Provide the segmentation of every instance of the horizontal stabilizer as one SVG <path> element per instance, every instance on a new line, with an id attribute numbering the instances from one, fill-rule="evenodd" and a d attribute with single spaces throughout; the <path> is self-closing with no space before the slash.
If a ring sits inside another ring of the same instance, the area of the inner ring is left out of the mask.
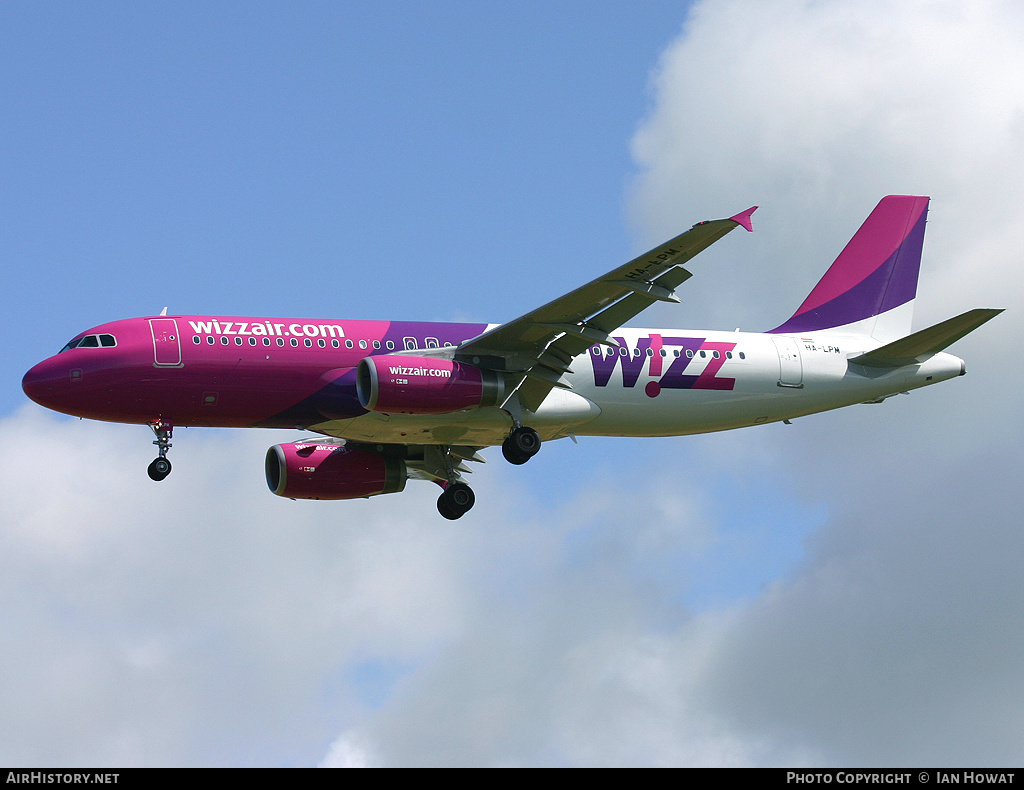
<path id="1" fill-rule="evenodd" d="M 872 367 L 893 368 L 920 363 L 939 352 L 1002 312 L 1002 309 L 975 309 L 904 337 L 874 350 L 850 359 L 851 362 Z"/>

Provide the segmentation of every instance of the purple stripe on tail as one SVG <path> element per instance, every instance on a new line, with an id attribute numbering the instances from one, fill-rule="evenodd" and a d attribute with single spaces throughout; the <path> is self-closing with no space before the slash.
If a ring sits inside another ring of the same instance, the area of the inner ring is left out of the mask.
<path id="1" fill-rule="evenodd" d="M 815 331 L 845 325 L 878 315 L 915 299 L 929 197 L 905 196 L 889 196 L 882 199 L 797 311 L 787 322 L 770 331 L 777 333 L 795 333 Z"/>

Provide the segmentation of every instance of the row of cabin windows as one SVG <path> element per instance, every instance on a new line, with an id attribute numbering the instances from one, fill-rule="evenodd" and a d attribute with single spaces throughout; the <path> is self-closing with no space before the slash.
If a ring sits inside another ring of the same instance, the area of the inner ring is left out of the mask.
<path id="1" fill-rule="evenodd" d="M 631 353 L 626 347 L 620 347 L 618 352 L 620 356 L 631 356 L 636 357 L 641 356 L 641 348 L 634 348 Z M 594 346 L 592 351 L 595 356 L 600 356 L 604 353 L 600 346 Z M 679 348 L 672 349 L 672 356 L 679 358 L 682 354 Z M 699 350 L 696 355 L 702 358 L 706 358 L 709 352 L 705 350 Z M 721 356 L 719 351 L 715 350 L 710 352 L 711 357 L 718 360 Z M 693 358 L 695 354 L 694 350 L 690 349 L 686 349 L 685 354 L 688 358 Z M 726 359 L 733 359 L 734 357 L 732 350 L 725 352 Z M 648 347 L 645 354 L 649 357 L 654 356 L 654 350 Z M 659 352 L 662 357 L 669 356 L 667 349 L 663 348 Z M 738 359 L 745 360 L 745 352 L 738 352 Z M 614 350 L 609 349 L 609 355 L 614 354 Z"/>
<path id="2" fill-rule="evenodd" d="M 69 344 L 62 350 L 77 347 L 115 346 L 116 342 L 112 334 L 111 335 L 87 336 Z M 395 349 L 395 343 L 389 340 L 382 345 L 381 341 L 375 340 L 371 342 L 373 349 L 379 350 L 383 347 L 390 351 Z M 641 355 L 641 349 L 635 348 L 630 352 L 626 347 L 619 347 L 619 355 L 637 357 Z M 406 337 L 405 350 L 413 350 L 417 347 L 414 339 Z M 426 348 L 437 348 L 439 343 L 432 338 L 427 338 Z M 358 340 L 358 348 L 365 350 L 369 348 L 368 340 Z M 244 339 L 240 336 L 233 336 L 236 347 L 244 345 Z M 258 337 L 248 336 L 248 345 L 258 346 Z M 337 339 L 330 339 L 331 347 L 339 350 L 341 342 Z M 303 345 L 310 349 L 313 345 L 313 339 L 304 337 Z M 284 337 L 276 337 L 276 345 L 283 348 L 286 344 Z M 272 346 L 271 338 L 265 336 L 261 338 L 263 346 Z M 220 340 L 221 344 L 226 346 L 230 344 L 230 337 L 221 335 Z M 354 341 L 346 338 L 345 347 L 350 350 L 355 347 Z M 298 347 L 300 339 L 293 337 L 289 340 L 291 347 Z M 321 338 L 316 341 L 319 348 L 326 348 L 327 341 Z M 717 349 L 710 352 L 712 359 L 718 359 L 722 356 Z M 198 335 L 193 335 L 193 344 L 200 345 L 203 339 Z M 206 342 L 210 345 L 217 343 L 212 335 L 206 335 Z M 695 354 L 694 349 L 686 349 L 685 353 L 688 358 L 693 358 Z M 598 355 L 604 353 L 599 346 L 593 346 L 593 354 Z M 674 348 L 671 355 L 677 358 L 681 356 L 681 349 Z M 696 354 L 705 359 L 709 353 L 705 350 L 698 350 Z M 658 351 L 661 357 L 667 357 L 669 352 L 664 347 Z M 648 357 L 654 356 L 654 350 L 648 347 L 645 352 Z M 726 359 L 733 359 L 733 351 L 725 352 Z M 745 352 L 738 352 L 738 358 L 745 361 Z M 445 348 L 453 345 L 448 342 L 444 342 Z"/>
<path id="3" fill-rule="evenodd" d="M 249 346 L 258 346 L 259 339 L 254 336 L 248 336 L 248 342 Z M 240 336 L 234 336 L 234 342 L 236 346 L 244 346 L 245 340 Z M 303 338 L 303 345 L 310 349 L 314 342 L 311 338 Z M 330 343 L 332 348 L 337 349 L 341 347 L 339 339 L 331 339 Z M 321 337 L 316 342 L 320 348 L 327 348 L 327 341 Z M 231 341 L 229 337 L 221 335 L 220 344 L 227 346 Z M 272 345 L 271 338 L 264 336 L 262 340 L 262 345 L 268 347 Z M 284 347 L 286 343 L 285 338 L 278 337 L 275 344 L 279 347 Z M 289 342 L 292 347 L 299 347 L 299 338 L 292 337 Z M 359 349 L 368 349 L 368 342 L 361 339 L 358 343 Z M 213 336 L 207 334 L 206 339 L 207 344 L 213 345 L 217 342 Z M 351 349 L 355 347 L 355 343 L 350 339 L 345 339 L 345 347 Z M 388 350 L 394 350 L 395 346 L 394 341 L 387 341 L 384 346 Z M 202 338 L 197 335 L 193 335 L 193 343 L 199 346 L 202 342 Z M 372 341 L 373 348 L 377 350 L 382 348 L 382 341 Z"/>
<path id="4" fill-rule="evenodd" d="M 110 334 L 100 334 L 98 335 L 89 335 L 71 341 L 64 346 L 59 353 L 75 348 L 83 348 L 114 347 L 117 345 L 116 338 Z"/>
<path id="5" fill-rule="evenodd" d="M 375 339 L 372 344 L 374 351 L 384 348 L 389 351 L 395 350 L 395 343 L 389 340 L 384 342 Z M 405 350 L 414 350 L 418 347 L 414 338 L 405 338 Z M 426 348 L 439 348 L 438 340 L 431 338 L 426 339 Z M 239 346 L 244 345 L 245 341 L 242 336 L 234 336 L 234 345 Z M 254 336 L 248 336 L 248 345 L 253 346 L 258 346 L 258 338 Z M 356 343 L 349 338 L 344 341 L 346 349 L 354 349 Z M 371 345 L 365 340 L 358 340 L 358 348 L 365 350 Z M 330 339 L 331 348 L 339 349 L 341 345 L 339 339 Z M 327 348 L 327 343 L 326 339 L 321 338 L 315 341 L 320 348 Z M 303 338 L 303 345 L 310 349 L 313 345 L 313 340 L 309 338 Z M 230 337 L 221 335 L 220 343 L 225 346 L 230 344 Z M 289 341 L 291 347 L 299 347 L 299 338 L 292 337 Z M 277 337 L 276 342 L 277 347 L 284 347 L 286 343 L 285 338 Z M 213 335 L 206 335 L 206 342 L 210 345 L 215 345 L 216 341 Z M 261 344 L 268 347 L 272 345 L 271 338 L 264 336 Z M 198 335 L 193 335 L 193 343 L 199 346 L 202 342 L 202 338 Z M 452 347 L 453 343 L 445 342 L 444 347 Z"/>

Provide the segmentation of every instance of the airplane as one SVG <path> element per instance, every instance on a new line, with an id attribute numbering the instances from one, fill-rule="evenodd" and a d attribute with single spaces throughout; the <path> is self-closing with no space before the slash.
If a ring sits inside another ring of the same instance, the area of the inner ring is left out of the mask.
<path id="1" fill-rule="evenodd" d="M 403 491 L 408 479 L 432 480 L 442 488 L 436 507 L 444 518 L 456 520 L 472 509 L 476 497 L 464 478 L 484 448 L 499 445 L 510 464 L 524 464 L 547 442 L 564 437 L 690 435 L 776 422 L 859 403 L 879 403 L 892 396 L 965 374 L 965 362 L 943 350 L 1002 311 L 979 308 L 910 334 L 929 197 L 891 195 L 881 200 L 793 316 L 765 333 L 623 327 L 654 302 L 680 303 L 675 290 L 693 275 L 683 264 L 736 228 L 751 231 L 754 207 L 728 218 L 703 222 L 628 263 L 516 319 L 500 324 L 166 315 L 119 320 L 87 329 L 23 376 L 24 393 L 44 407 L 85 418 L 150 426 L 159 455 L 147 468 L 152 480 L 163 480 L 172 470 L 167 456 L 175 426 L 287 428 L 315 433 L 316 437 L 272 446 L 265 457 L 265 478 L 272 493 L 293 499 L 353 499 Z"/>

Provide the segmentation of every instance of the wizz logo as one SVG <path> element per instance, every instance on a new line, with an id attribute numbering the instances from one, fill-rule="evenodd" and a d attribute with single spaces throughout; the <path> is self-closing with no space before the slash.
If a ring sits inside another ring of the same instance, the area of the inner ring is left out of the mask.
<path id="1" fill-rule="evenodd" d="M 646 384 L 645 393 L 651 398 L 657 397 L 663 389 L 688 389 L 733 390 L 735 378 L 716 377 L 726 360 L 726 354 L 735 348 L 735 343 L 708 341 L 704 338 L 664 337 L 654 333 L 648 337 L 639 339 L 635 350 L 630 350 L 621 336 L 613 338 L 621 345 L 618 349 L 608 349 L 598 346 L 592 347 L 591 354 L 596 387 L 607 386 L 616 367 L 620 367 L 624 387 L 633 389 L 643 372 L 645 365 L 649 364 L 648 375 L 653 379 Z M 695 359 L 707 362 L 703 370 L 696 375 L 685 372 Z M 663 372 L 666 362 L 669 366 Z"/>

